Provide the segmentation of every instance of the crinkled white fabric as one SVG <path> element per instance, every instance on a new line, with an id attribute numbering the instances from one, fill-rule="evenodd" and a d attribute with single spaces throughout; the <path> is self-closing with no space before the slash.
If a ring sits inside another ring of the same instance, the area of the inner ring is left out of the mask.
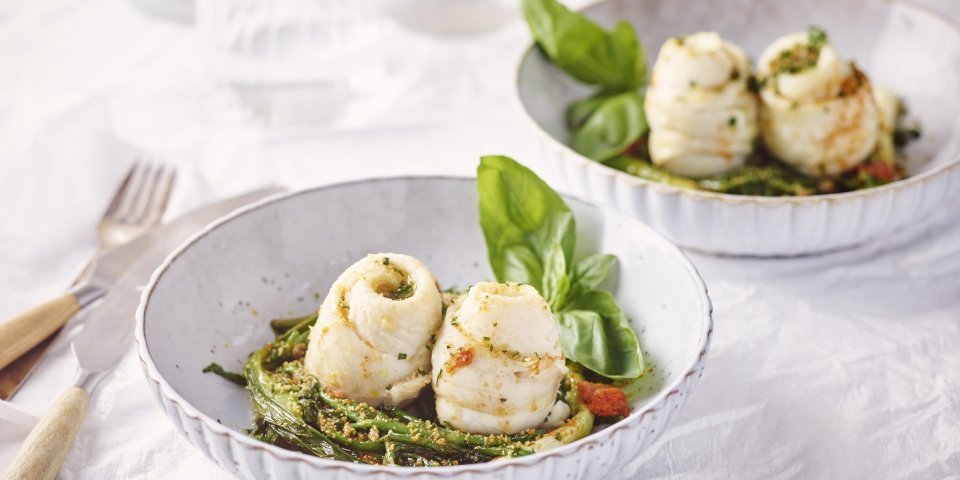
<path id="1" fill-rule="evenodd" d="M 122 1 L 35 0 L 0 4 L 0 259 L 0 319 L 64 290 L 95 246 L 94 225 L 131 157 L 125 148 L 104 138 L 104 131 L 181 167 L 169 217 L 200 204 L 267 183 L 282 183 L 294 188 L 373 175 L 472 173 L 479 153 L 502 152 L 536 163 L 537 153 L 526 127 L 509 104 L 512 70 L 528 35 L 519 23 L 493 34 L 441 44 L 424 37 L 409 57 L 427 68 L 397 101 L 365 125 L 297 136 L 270 135 L 234 110 L 190 54 L 199 42 L 195 32 L 144 18 Z M 623 479 L 959 478 L 960 460 L 960 211 L 953 203 L 925 227 L 849 251 L 822 256 L 782 260 L 749 260 L 690 255 L 706 278 L 715 306 L 716 327 L 705 373 L 683 411 L 660 439 L 625 470 Z M 230 478 L 175 432 L 147 388 L 132 349 L 93 397 L 90 411 L 60 476 L 65 479 Z M 40 414 L 70 381 L 74 366 L 64 337 L 13 401 L 16 406 Z M 0 422 L 0 469 L 6 469 L 26 430 Z M 950 0 L 929 0 L 958 19 L 960 8 Z"/>
<path id="2" fill-rule="evenodd" d="M 632 478 L 697 479 L 701 478 L 776 479 L 843 478 L 957 478 L 960 473 L 960 369 L 953 367 L 960 359 L 960 225 L 960 215 L 954 203 L 926 226 L 857 249 L 820 256 L 791 259 L 735 259 L 690 255 L 706 281 L 715 307 L 715 329 L 705 373 L 677 421 L 629 470 Z"/>

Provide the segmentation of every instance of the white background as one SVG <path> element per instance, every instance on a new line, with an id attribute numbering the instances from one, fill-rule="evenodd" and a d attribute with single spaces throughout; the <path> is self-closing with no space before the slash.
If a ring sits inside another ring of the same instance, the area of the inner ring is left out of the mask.
<path id="1" fill-rule="evenodd" d="M 123 1 L 34 0 L 0 2 L 0 319 L 64 290 L 95 247 L 94 225 L 132 157 L 113 137 L 180 168 L 168 218 L 207 202 L 269 183 L 297 188 L 357 178 L 399 174 L 471 174 L 481 153 L 506 153 L 537 168 L 536 150 L 511 98 L 513 68 L 529 37 L 519 21 L 493 34 L 442 41 L 429 37 L 407 38 L 410 72 L 396 88 L 400 93 L 374 115 L 336 129 L 293 132 L 264 128 L 238 108 L 232 95 L 209 79 L 203 60 L 201 38 L 194 30 L 145 17 Z M 715 306 L 716 330 L 705 373 L 685 409 L 662 438 L 625 472 L 630 478 L 960 478 L 960 213 L 955 202 L 924 224 L 873 244 L 831 255 L 785 260 L 745 260 L 690 254 L 707 281 Z M 61 473 L 64 478 L 224 478 L 228 477 L 175 432 L 148 392 L 132 350 L 95 397 L 87 419 Z M 40 414 L 67 384 L 74 371 L 63 338 L 14 401 L 22 408 Z M 27 431 L 0 423 L 0 468 L 5 468 Z M 950 0 L 928 0 L 929 4 L 960 21 L 960 4 Z"/>

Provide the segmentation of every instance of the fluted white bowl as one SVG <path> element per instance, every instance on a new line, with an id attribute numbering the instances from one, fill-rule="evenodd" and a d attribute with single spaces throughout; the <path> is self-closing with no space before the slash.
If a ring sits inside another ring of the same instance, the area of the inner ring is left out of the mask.
<path id="1" fill-rule="evenodd" d="M 910 226 L 937 209 L 946 207 L 960 186 L 960 28 L 928 10 L 904 1 L 862 0 L 839 1 L 748 0 L 608 0 L 597 2 L 582 11 L 607 28 L 622 18 L 635 26 L 651 63 L 662 43 L 669 37 L 703 31 L 716 31 L 755 57 L 771 42 L 785 33 L 805 30 L 809 24 L 823 26 L 841 55 L 856 60 L 875 83 L 887 86 L 905 98 L 912 116 L 921 120 L 924 136 L 908 149 L 910 178 L 881 187 L 854 192 L 806 197 L 765 197 L 732 195 L 690 190 L 644 180 L 594 162 L 569 148 L 570 133 L 564 123 L 564 111 L 571 102 L 590 94 L 593 89 L 577 83 L 551 65 L 538 49 L 531 46 L 521 58 L 516 78 L 518 103 L 539 141 L 548 177 L 580 196 L 600 204 L 606 204 L 642 220 L 679 245 L 704 251 L 732 255 L 785 256 L 815 253 L 855 246 Z"/>
<path id="2" fill-rule="evenodd" d="M 248 354 L 272 339 L 267 319 L 305 314 L 316 309 L 330 285 L 343 269 L 369 252 L 403 252 L 423 260 L 445 287 L 466 285 L 492 278 L 478 221 L 475 179 L 420 178 L 370 180 L 316 188 L 270 198 L 231 214 L 206 228 L 168 257 L 143 291 L 135 335 L 147 381 L 176 428 L 221 467 L 243 478 L 328 479 L 383 478 L 430 478 L 517 479 L 540 478 L 562 479 L 599 478 L 632 460 L 665 429 L 700 377 L 712 330 L 711 304 L 699 275 L 679 250 L 643 224 L 620 214 L 568 198 L 576 216 L 582 252 L 606 251 L 619 256 L 617 278 L 609 284 L 638 334 L 650 368 L 641 393 L 634 401 L 631 416 L 599 432 L 555 450 L 516 459 L 455 467 L 418 468 L 359 465 L 314 457 L 263 443 L 242 433 L 251 424 L 251 406 L 245 390 L 200 370 L 212 360 L 239 371 Z"/>

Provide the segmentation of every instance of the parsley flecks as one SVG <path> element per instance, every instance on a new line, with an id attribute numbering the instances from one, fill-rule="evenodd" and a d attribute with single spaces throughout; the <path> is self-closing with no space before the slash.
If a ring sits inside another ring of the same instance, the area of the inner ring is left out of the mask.
<path id="1" fill-rule="evenodd" d="M 920 138 L 922 133 L 918 126 L 903 128 L 896 128 L 893 133 L 895 148 L 901 149 L 905 147 L 910 143 Z"/>
<path id="2" fill-rule="evenodd" d="M 384 297 L 394 300 L 402 300 L 411 297 L 414 291 L 414 283 L 405 280 L 400 282 L 397 287 L 382 294 Z"/>
<path id="3" fill-rule="evenodd" d="M 818 49 L 825 45 L 828 39 L 826 32 L 818 26 L 813 25 L 808 28 L 808 41 L 810 45 Z"/>
<path id="4" fill-rule="evenodd" d="M 808 32 L 807 43 L 799 43 L 788 49 L 781 51 L 778 56 L 770 63 L 770 70 L 772 74 L 786 73 L 787 74 L 796 74 L 815 67 L 818 61 L 821 48 L 826 45 L 828 39 L 826 34 L 821 28 L 814 26 L 810 26 Z"/>

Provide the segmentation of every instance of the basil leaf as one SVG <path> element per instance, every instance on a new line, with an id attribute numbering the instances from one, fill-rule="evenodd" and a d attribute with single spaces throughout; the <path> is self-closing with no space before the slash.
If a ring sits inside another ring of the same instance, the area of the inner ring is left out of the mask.
<path id="1" fill-rule="evenodd" d="M 602 92 L 580 100 L 573 103 L 567 108 L 566 115 L 566 122 L 569 129 L 574 131 L 581 127 L 586 121 L 610 95 Z"/>
<path id="2" fill-rule="evenodd" d="M 578 261 L 572 272 L 572 278 L 571 282 L 575 284 L 586 291 L 594 289 L 607 277 L 612 267 L 616 264 L 617 260 L 615 256 L 608 254 L 595 254 Z"/>
<path id="3" fill-rule="evenodd" d="M 554 243 L 546 253 L 544 261 L 543 290 L 542 290 L 544 298 L 548 301 L 552 311 L 558 311 L 562 309 L 566 302 L 571 286 L 570 278 L 568 277 L 566 263 L 562 249 L 558 243 Z"/>
<path id="4" fill-rule="evenodd" d="M 557 193 L 531 171 L 513 160 L 503 156 L 487 156 L 482 158 L 478 170 L 478 183 L 480 222 L 487 245 L 490 265 L 498 281 L 512 281 L 530 284 L 543 293 L 542 282 L 546 254 L 555 242 L 562 249 L 565 265 L 571 264 L 575 242 L 575 222 L 572 213 Z"/>
<path id="5" fill-rule="evenodd" d="M 643 86 L 646 70 L 646 59 L 632 26 L 625 22 L 619 22 L 611 33 L 607 33 L 603 28 L 579 13 L 572 12 L 555 0 L 522 0 L 523 15 L 535 40 L 554 64 L 574 78 L 585 83 L 599 86 L 606 90 L 615 91 L 633 90 Z"/>
<path id="6" fill-rule="evenodd" d="M 571 300 L 568 309 L 556 315 L 558 323 L 563 350 L 567 357 L 608 378 L 616 379 L 637 378 L 643 370 L 643 360 L 636 335 L 612 295 L 607 291 L 593 290 Z"/>
<path id="7" fill-rule="evenodd" d="M 576 233 L 573 214 L 560 196 L 530 170 L 509 158 L 501 156 L 482 157 L 478 171 L 478 183 L 480 222 L 487 246 L 490 263 L 498 281 L 524 283 L 534 286 L 547 300 L 556 318 L 563 350 L 567 357 L 608 378 L 636 378 L 642 370 L 642 358 L 636 336 L 612 295 L 595 289 L 609 273 L 616 260 L 612 255 L 593 255 L 573 264 L 572 259 Z"/>
<path id="8" fill-rule="evenodd" d="M 505 248 L 503 252 L 503 278 L 507 278 L 514 282 L 528 284 L 535 287 L 539 290 L 544 273 L 544 267 L 539 256 L 527 245 L 512 245 Z"/>
<path id="9" fill-rule="evenodd" d="M 645 84 L 647 64 L 645 51 L 639 41 L 633 26 L 625 21 L 618 21 L 611 33 L 611 42 L 612 52 L 617 64 L 623 67 L 619 74 L 627 90 L 635 90 Z"/>
<path id="10" fill-rule="evenodd" d="M 643 96 L 636 92 L 627 92 L 603 100 L 593 113 L 573 134 L 572 147 L 578 152 L 592 159 L 602 162 L 615 157 L 623 152 L 640 138 L 647 131 L 647 123 L 643 106 Z"/>

